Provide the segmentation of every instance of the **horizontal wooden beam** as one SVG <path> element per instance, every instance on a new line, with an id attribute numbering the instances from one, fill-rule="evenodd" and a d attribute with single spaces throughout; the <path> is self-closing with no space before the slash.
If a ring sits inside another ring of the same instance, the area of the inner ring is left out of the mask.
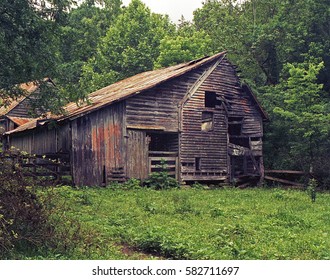
<path id="1" fill-rule="evenodd" d="M 267 174 L 271 173 L 282 174 L 292 174 L 307 175 L 307 173 L 303 171 L 287 170 L 265 170 L 266 175 Z"/>
<path id="2" fill-rule="evenodd" d="M 127 129 L 131 129 L 144 130 L 153 130 L 164 131 L 167 129 L 163 126 L 151 125 L 127 125 Z"/>
<path id="3" fill-rule="evenodd" d="M 166 163 L 170 161 L 173 162 L 171 161 L 176 161 L 177 159 L 177 157 L 149 157 L 149 159 L 151 162 L 156 161 L 160 161 L 164 160 L 165 162 Z"/>
<path id="4" fill-rule="evenodd" d="M 283 179 L 273 177 L 269 176 L 265 176 L 264 179 L 273 181 L 282 183 L 296 186 L 303 187 L 304 187 L 304 185 L 300 183 L 295 182 Z"/>
<path id="5" fill-rule="evenodd" d="M 170 156 L 177 156 L 178 154 L 177 152 L 173 152 L 161 151 L 149 151 L 149 156 L 156 155 L 164 155 L 165 157 Z"/>

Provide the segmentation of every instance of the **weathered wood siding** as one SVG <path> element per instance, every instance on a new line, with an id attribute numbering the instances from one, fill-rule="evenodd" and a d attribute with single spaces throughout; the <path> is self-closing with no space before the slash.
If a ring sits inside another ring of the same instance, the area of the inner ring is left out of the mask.
<path id="1" fill-rule="evenodd" d="M 1 119 L 0 117 L 0 132 L 1 134 L 7 131 L 9 131 L 14 129 L 18 126 L 13 122 L 7 118 L 6 117 L 2 117 Z"/>
<path id="2" fill-rule="evenodd" d="M 13 117 L 20 117 L 29 118 L 36 115 L 37 114 L 37 110 L 33 108 L 34 107 L 30 104 L 33 104 L 34 99 L 36 99 L 36 95 L 38 94 L 38 91 L 34 93 L 27 97 L 23 100 L 14 108 L 9 112 L 8 113 L 7 115 Z"/>
<path id="3" fill-rule="evenodd" d="M 233 135 L 228 134 L 228 142 L 244 146 L 252 151 L 252 155 L 260 158 L 255 158 L 254 162 L 257 163 L 259 171 L 257 171 L 251 157 L 247 155 L 245 159 L 243 157 L 242 161 L 238 158 L 234 159 L 232 156 L 228 160 L 228 166 L 234 166 L 233 162 L 240 163 L 235 169 L 239 173 L 243 171 L 249 174 L 255 174 L 255 172 L 260 172 L 261 177 L 263 174 L 262 145 L 263 127 L 263 123 L 262 116 L 254 99 L 249 92 L 240 86 L 239 79 L 236 74 L 235 68 L 225 59 L 212 75 L 213 78 L 219 82 L 219 88 L 217 91 L 226 102 L 228 111 L 228 120 L 237 118 L 241 118 L 241 129 L 240 133 Z M 234 172 L 234 170 L 229 169 L 229 173 Z M 230 174 L 232 179 L 235 174 L 234 174 Z"/>
<path id="4" fill-rule="evenodd" d="M 262 143 L 261 138 L 263 134 L 262 127 L 262 118 L 252 97 L 249 93 L 244 91 L 242 88 L 234 66 L 224 58 L 217 67 L 199 87 L 184 105 L 182 117 L 183 119 L 180 146 L 181 170 L 182 180 L 214 180 L 218 179 L 229 178 L 231 170 L 230 159 L 228 153 L 229 134 L 228 133 L 228 118 L 233 117 L 242 117 L 242 128 L 239 137 L 246 138 L 247 143 L 250 143 L 249 148 L 255 149 L 261 155 L 261 147 Z M 201 129 L 203 111 L 206 114 L 213 114 L 213 128 L 207 132 Z M 216 94 L 217 104 L 212 108 L 206 107 L 205 100 L 205 95 L 207 91 Z M 251 138 L 255 141 L 251 145 Z"/>
<path id="5" fill-rule="evenodd" d="M 216 180 L 226 176 L 228 170 L 227 153 L 227 120 L 226 112 L 223 106 L 217 105 L 213 108 L 205 108 L 205 91 L 215 92 L 219 96 L 221 89 L 218 75 L 212 74 L 218 71 L 217 68 L 187 101 L 183 106 L 182 121 L 182 129 L 180 145 L 180 152 L 182 180 Z M 213 113 L 213 128 L 208 131 L 202 131 L 202 116 L 203 112 Z"/>
<path id="6" fill-rule="evenodd" d="M 164 83 L 150 90 L 141 93 L 126 100 L 127 104 L 126 110 L 127 116 L 127 127 L 141 127 L 141 129 L 150 129 L 161 130 L 169 132 L 179 132 L 178 115 L 178 105 L 185 95 L 187 91 L 195 82 L 199 77 L 206 67 L 202 67 L 202 69 L 196 70 L 184 75 L 181 77 Z"/>
<path id="7" fill-rule="evenodd" d="M 210 66 L 206 65 L 198 69 L 190 72 L 180 77 L 164 83 L 150 90 L 141 93 L 126 100 L 126 104 L 127 127 L 141 130 L 141 132 L 128 130 L 128 146 L 127 173 L 128 177 L 132 177 L 144 179 L 148 176 L 148 172 L 150 168 L 150 163 L 148 159 L 148 145 L 146 136 L 146 132 L 164 132 L 177 133 L 178 137 L 167 137 L 170 139 L 167 143 L 166 151 L 178 152 L 179 148 L 179 135 L 180 131 L 179 116 L 179 104 L 186 95 L 188 91 L 207 69 Z"/>
<path id="8" fill-rule="evenodd" d="M 100 185 L 105 184 L 107 175 L 114 169 L 122 168 L 125 166 L 124 133 L 124 123 L 125 107 L 124 102 L 120 102 L 94 112 L 83 116 L 72 121 L 72 173 L 75 185 Z"/>
<path id="9" fill-rule="evenodd" d="M 232 117 L 243 116 L 242 135 L 249 137 L 263 137 L 263 131 L 262 118 L 260 113 L 257 109 L 257 105 L 253 101 L 251 97 L 248 93 L 244 91 L 240 85 L 235 69 L 232 65 L 228 60 L 224 59 L 221 64 L 217 69 L 212 75 L 212 78 L 219 82 L 218 90 L 217 92 L 229 103 L 228 109 L 229 117 L 234 116 Z"/>
<path id="10" fill-rule="evenodd" d="M 148 143 L 145 131 L 139 130 L 134 130 L 128 129 L 126 138 L 127 140 L 127 152 L 126 157 L 127 155 L 126 164 L 127 176 L 130 178 L 142 179 L 146 179 L 148 176 Z"/>
<path id="11" fill-rule="evenodd" d="M 22 151 L 27 152 L 31 154 L 44 155 L 53 153 L 64 152 L 69 152 L 71 139 L 70 136 L 70 128 L 68 123 L 64 124 L 55 126 L 52 124 L 29 131 L 12 136 L 9 136 L 9 147 L 14 147 Z M 62 136 L 65 135 L 65 137 Z"/>

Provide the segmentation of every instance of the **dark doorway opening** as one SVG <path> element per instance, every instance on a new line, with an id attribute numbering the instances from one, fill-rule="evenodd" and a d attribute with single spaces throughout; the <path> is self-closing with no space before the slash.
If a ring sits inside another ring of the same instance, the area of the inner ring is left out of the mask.
<path id="1" fill-rule="evenodd" d="M 149 142 L 149 151 L 154 151 L 173 152 L 178 152 L 178 134 L 174 133 L 170 133 L 152 132 L 148 132 L 147 135 Z"/>

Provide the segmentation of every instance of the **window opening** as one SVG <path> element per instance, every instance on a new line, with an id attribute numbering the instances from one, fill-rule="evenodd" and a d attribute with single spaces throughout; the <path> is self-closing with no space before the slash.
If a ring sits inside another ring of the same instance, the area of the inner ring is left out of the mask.
<path id="1" fill-rule="evenodd" d="M 149 142 L 149 151 L 160 151 L 177 152 L 178 150 L 178 135 L 173 133 L 174 134 L 168 133 L 147 133 L 148 138 L 150 139 Z"/>
<path id="2" fill-rule="evenodd" d="M 229 117 L 228 120 L 228 132 L 230 136 L 240 136 L 242 131 L 242 129 L 243 117 Z"/>
<path id="3" fill-rule="evenodd" d="M 237 136 L 241 135 L 241 133 L 242 125 L 240 124 L 228 124 L 228 128 L 229 134 L 233 136 Z"/>
<path id="4" fill-rule="evenodd" d="M 246 137 L 230 137 L 229 140 L 230 143 L 244 147 L 249 148 L 250 148 L 250 146 L 249 139 Z"/>
<path id="5" fill-rule="evenodd" d="M 216 92 L 206 91 L 205 94 L 205 107 L 211 108 L 215 108 L 217 104 L 217 97 Z"/>
<path id="6" fill-rule="evenodd" d="M 214 122 L 214 116 L 213 112 L 202 112 L 202 117 L 201 130 L 204 131 L 209 131 L 213 130 Z"/>
<path id="7" fill-rule="evenodd" d="M 196 157 L 195 160 L 195 169 L 196 171 L 200 171 L 201 169 L 201 158 L 200 157 Z"/>
<path id="8" fill-rule="evenodd" d="M 231 122 L 242 122 L 243 118 L 244 117 L 236 116 L 231 116 L 233 117 L 228 117 L 228 121 Z"/>

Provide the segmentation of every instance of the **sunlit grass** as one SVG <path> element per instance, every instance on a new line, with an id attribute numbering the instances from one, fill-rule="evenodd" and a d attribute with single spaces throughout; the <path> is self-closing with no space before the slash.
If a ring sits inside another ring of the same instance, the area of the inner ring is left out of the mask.
<path id="1" fill-rule="evenodd" d="M 65 217 L 79 222 L 86 232 L 93 230 L 91 237 L 97 236 L 98 240 L 90 240 L 90 251 L 86 252 L 86 248 L 79 253 L 79 247 L 63 258 L 123 259 L 128 258 L 141 258 L 141 252 L 145 253 L 142 258 L 195 259 L 330 259 L 330 251 L 330 195 L 326 193 L 317 195 L 316 202 L 312 202 L 306 192 L 276 189 L 250 189 L 242 190 L 230 188 L 211 190 L 178 189 L 162 191 L 156 191 L 147 189 L 125 190 L 116 190 L 104 188 L 92 188 L 79 190 L 63 187 L 56 190 L 60 206 L 55 213 L 65 212 Z M 121 246 L 130 247 L 132 253 L 128 255 L 122 252 Z"/>

